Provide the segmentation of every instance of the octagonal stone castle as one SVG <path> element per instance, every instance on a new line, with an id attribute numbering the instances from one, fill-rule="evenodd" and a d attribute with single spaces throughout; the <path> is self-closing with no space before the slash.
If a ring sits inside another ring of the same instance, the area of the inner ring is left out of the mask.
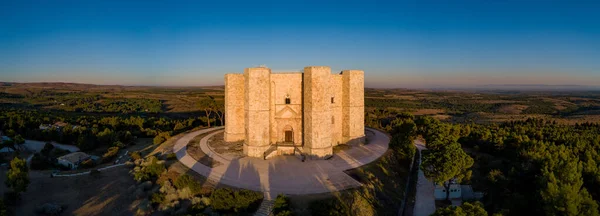
<path id="1" fill-rule="evenodd" d="M 364 143 L 364 72 L 359 70 L 344 70 L 338 74 L 332 74 L 329 66 L 309 66 L 304 68 L 304 72 L 282 73 L 271 73 L 271 69 L 264 67 L 246 68 L 243 74 L 225 74 L 225 110 L 226 116 L 224 138 L 226 142 L 231 142 L 244 140 L 243 152 L 246 156 L 267 158 L 275 155 L 290 154 L 299 154 L 315 158 L 325 158 L 332 155 L 334 146 L 344 143 Z"/>

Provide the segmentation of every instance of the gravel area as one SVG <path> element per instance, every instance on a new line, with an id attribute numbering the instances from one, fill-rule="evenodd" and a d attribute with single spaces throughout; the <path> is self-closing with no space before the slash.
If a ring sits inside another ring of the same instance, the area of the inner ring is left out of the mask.
<path id="1" fill-rule="evenodd" d="M 224 132 L 221 132 L 212 137 L 208 140 L 208 144 L 213 150 L 219 154 L 230 156 L 234 158 L 239 158 L 244 157 L 243 152 L 243 141 L 231 142 L 225 142 L 224 139 Z"/>

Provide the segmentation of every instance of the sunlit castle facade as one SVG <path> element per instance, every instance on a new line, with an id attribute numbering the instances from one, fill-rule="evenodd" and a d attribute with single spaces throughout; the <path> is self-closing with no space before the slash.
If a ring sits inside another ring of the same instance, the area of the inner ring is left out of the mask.
<path id="1" fill-rule="evenodd" d="M 364 72 L 359 70 L 344 70 L 338 74 L 332 74 L 329 66 L 310 66 L 304 68 L 304 72 L 282 73 L 271 73 L 271 69 L 266 67 L 246 68 L 243 74 L 225 74 L 225 109 L 226 115 L 224 139 L 228 142 L 244 140 L 243 151 L 246 156 L 267 158 L 275 155 L 288 154 L 303 154 L 313 158 L 325 158 L 332 155 L 334 146 L 344 143 L 362 143 L 364 139 Z"/>

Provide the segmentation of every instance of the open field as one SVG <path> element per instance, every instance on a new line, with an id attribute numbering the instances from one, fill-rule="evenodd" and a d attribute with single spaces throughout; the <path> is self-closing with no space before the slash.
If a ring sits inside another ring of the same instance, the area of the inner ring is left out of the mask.
<path id="1" fill-rule="evenodd" d="M 365 102 L 366 110 L 375 109 L 383 109 L 399 112 L 409 112 L 415 115 L 431 115 L 442 120 L 450 121 L 459 123 L 473 121 L 481 123 L 486 122 L 498 122 L 525 119 L 532 116 L 541 117 L 555 120 L 562 119 L 568 123 L 577 123 L 598 120 L 596 116 L 600 115 L 600 91 L 542 91 L 474 90 L 470 91 L 444 90 L 377 89 L 367 88 L 365 92 Z M 109 113 L 179 117 L 183 118 L 204 115 L 203 110 L 197 104 L 201 99 L 211 96 L 217 101 L 223 101 L 223 86 L 207 87 L 154 87 L 132 86 L 112 86 L 65 83 L 4 83 L 0 88 L 0 104 L 4 107 L 12 107 L 36 109 L 46 109 L 78 113 L 94 113 L 98 114 Z"/>
<path id="2" fill-rule="evenodd" d="M 77 112 L 106 113 L 116 112 L 121 113 L 167 113 L 173 116 L 181 116 L 200 111 L 197 102 L 208 96 L 212 96 L 217 100 L 223 100 L 223 87 L 152 87 L 130 86 L 112 86 L 66 83 L 6 83 L 0 87 L 0 104 L 26 108 L 38 108 Z"/>
<path id="3" fill-rule="evenodd" d="M 414 115 L 430 115 L 441 120 L 459 123 L 467 123 L 471 122 L 480 123 L 499 122 L 519 120 L 535 117 L 559 121 L 571 124 L 598 121 L 600 112 L 600 91 L 594 91 L 491 91 L 453 91 L 447 90 L 441 91 L 396 89 L 365 89 L 365 104 L 367 112 L 377 109 L 382 110 L 400 112 L 408 112 Z"/>

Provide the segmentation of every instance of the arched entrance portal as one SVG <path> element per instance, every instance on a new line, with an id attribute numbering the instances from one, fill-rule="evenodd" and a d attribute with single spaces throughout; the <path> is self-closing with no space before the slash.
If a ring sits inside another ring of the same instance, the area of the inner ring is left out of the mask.
<path id="1" fill-rule="evenodd" d="M 293 132 L 293 128 L 291 126 L 287 125 L 286 126 L 284 129 L 284 142 L 287 144 L 292 144 L 294 143 Z"/>

